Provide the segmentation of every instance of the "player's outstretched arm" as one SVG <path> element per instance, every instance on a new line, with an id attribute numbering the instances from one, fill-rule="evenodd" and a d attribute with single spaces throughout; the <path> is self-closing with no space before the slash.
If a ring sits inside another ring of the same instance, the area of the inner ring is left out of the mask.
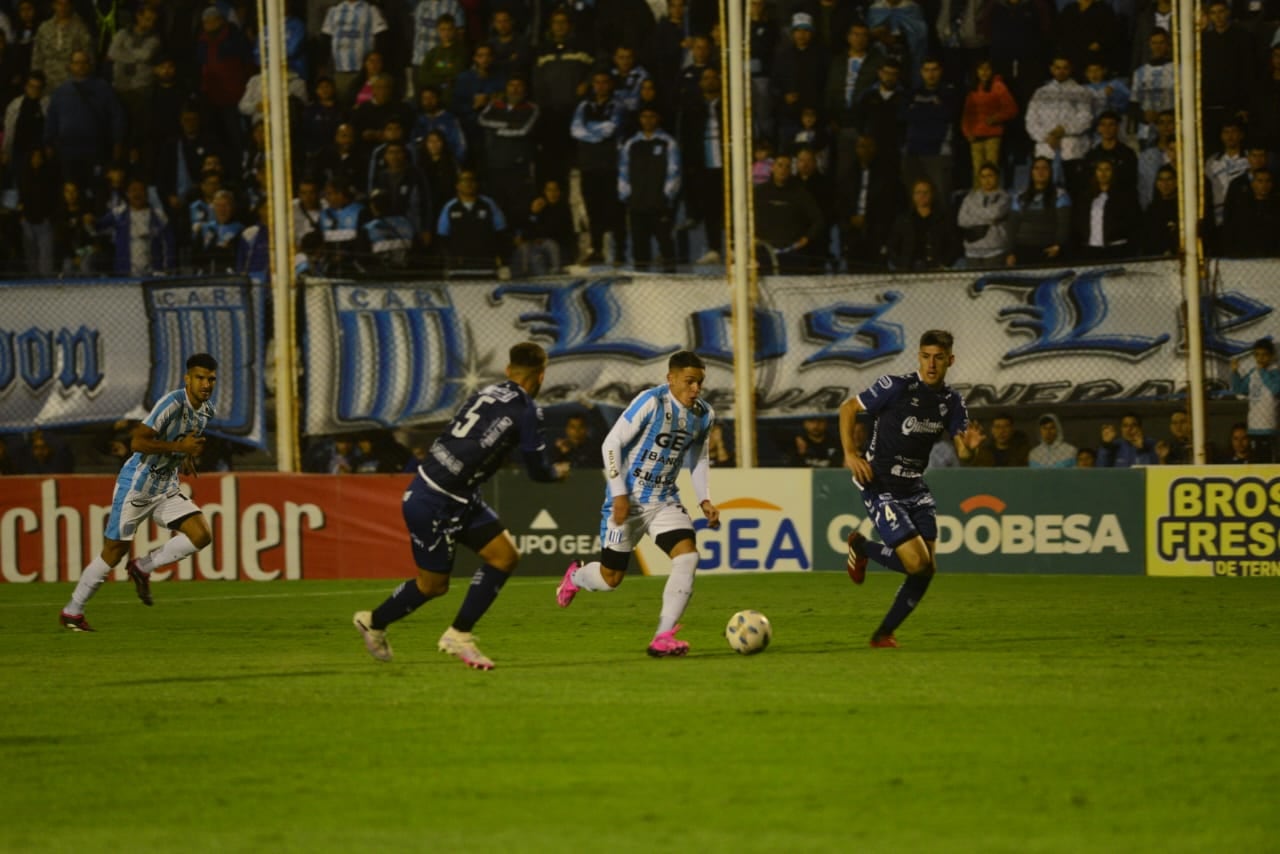
<path id="1" fill-rule="evenodd" d="M 858 448 L 855 433 L 856 416 L 862 407 L 858 399 L 855 395 L 843 402 L 839 411 L 839 432 L 844 454 L 844 465 L 851 471 L 853 479 L 860 484 L 870 483 L 874 476 L 870 465 Z"/>

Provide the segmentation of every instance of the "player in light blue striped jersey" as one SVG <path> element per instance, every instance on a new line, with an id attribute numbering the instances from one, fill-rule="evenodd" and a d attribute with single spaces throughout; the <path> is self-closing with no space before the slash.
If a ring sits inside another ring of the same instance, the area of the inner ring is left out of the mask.
<path id="1" fill-rule="evenodd" d="M 217 362 L 210 354 L 200 353 L 187 358 L 184 386 L 163 396 L 132 434 L 131 447 L 134 453 L 124 464 L 116 481 L 102 552 L 83 571 L 69 603 L 60 613 L 60 624 L 71 631 L 93 631 L 84 615 L 84 607 L 112 570 L 129 551 L 137 528 L 153 518 L 160 524 L 178 532 L 161 547 L 142 558 L 127 562 L 127 576 L 134 582 L 138 598 L 148 607 L 153 604 L 148 577 L 155 568 L 171 564 L 205 547 L 212 540 L 208 522 L 196 505 L 179 490 L 179 473 L 195 473 L 195 463 L 205 444 L 203 433 L 215 410 L 210 402 L 216 383 Z"/>
<path id="2" fill-rule="evenodd" d="M 685 656 L 689 643 L 674 637 L 691 594 L 698 560 L 693 522 L 680 501 L 676 480 L 682 465 L 688 465 L 701 511 L 712 529 L 719 526 L 719 511 L 710 498 L 707 439 L 715 419 L 713 410 L 700 396 L 706 372 L 703 360 L 691 351 L 679 351 L 669 358 L 667 384 L 646 390 L 633 399 L 604 440 L 602 448 L 608 485 L 602 512 L 600 560 L 581 566 L 572 562 L 557 590 L 557 604 L 566 608 L 579 590 L 611 591 L 622 582 L 634 547 L 646 532 L 672 560 L 672 569 L 664 590 L 658 627 L 647 653 L 653 657 Z"/>

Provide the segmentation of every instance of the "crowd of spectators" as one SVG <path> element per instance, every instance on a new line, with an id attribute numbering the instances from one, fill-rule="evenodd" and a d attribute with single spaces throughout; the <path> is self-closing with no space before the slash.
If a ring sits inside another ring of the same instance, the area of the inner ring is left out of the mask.
<path id="1" fill-rule="evenodd" d="M 703 0 L 319 0 L 287 9 L 286 42 L 297 264 L 306 271 L 338 274 L 407 269 L 490 275 L 502 268 L 533 276 L 576 264 L 632 263 L 640 269 L 720 262 L 724 236 L 719 3 Z M 1179 246 L 1170 0 L 752 0 L 749 9 L 756 226 L 762 261 L 780 272 L 981 267 L 1172 254 Z M 0 0 L 0 105 L 4 105 L 1 261 L 8 271 L 38 275 L 265 272 L 266 152 L 256 5 L 239 0 L 118 0 L 109 16 L 88 0 Z M 1199 27 L 1207 212 L 1202 235 L 1214 254 L 1240 257 L 1275 256 L 1280 210 L 1271 171 L 1280 152 L 1280 2 L 1210 0 Z"/>

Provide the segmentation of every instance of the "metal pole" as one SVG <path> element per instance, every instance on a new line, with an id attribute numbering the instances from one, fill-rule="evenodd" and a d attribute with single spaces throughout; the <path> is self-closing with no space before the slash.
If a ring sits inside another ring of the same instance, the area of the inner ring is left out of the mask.
<path id="1" fill-rule="evenodd" d="M 752 187 L 749 178 L 751 171 L 750 131 L 747 126 L 750 104 L 749 66 L 746 60 L 749 32 L 744 19 L 745 2 L 730 0 L 721 4 L 722 19 L 726 22 L 724 42 L 728 52 L 726 68 L 729 96 L 721 108 L 728 115 L 729 137 L 729 172 L 732 204 L 728 220 L 732 225 L 732 237 L 727 255 L 732 289 L 734 362 L 736 465 L 743 468 L 754 468 L 756 463 L 756 432 L 755 428 L 753 296 L 749 271 L 754 261 L 750 198 Z"/>
<path id="2" fill-rule="evenodd" d="M 296 394 L 294 387 L 294 292 L 292 255 L 291 180 L 288 139 L 287 51 L 284 30 L 284 0 L 259 0 L 259 18 L 261 25 L 259 41 L 263 75 L 264 117 L 267 139 L 270 217 L 269 247 L 273 303 L 273 335 L 275 346 L 275 400 L 277 469 L 282 472 L 296 471 L 298 463 Z"/>
<path id="3" fill-rule="evenodd" d="M 1198 40 L 1195 0 L 1178 0 L 1173 10 L 1178 62 L 1178 168 L 1183 249 L 1182 260 L 1182 280 L 1186 314 L 1188 389 L 1193 437 L 1193 458 L 1196 464 L 1205 464 L 1206 428 L 1203 329 L 1200 300 L 1204 250 L 1198 239 L 1198 228 L 1203 170 L 1199 148 L 1200 128 L 1198 102 Z"/>

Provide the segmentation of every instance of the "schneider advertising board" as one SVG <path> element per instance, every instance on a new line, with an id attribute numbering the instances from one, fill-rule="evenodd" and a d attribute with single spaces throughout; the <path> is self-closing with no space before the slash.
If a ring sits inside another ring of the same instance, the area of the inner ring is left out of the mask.
<path id="1" fill-rule="evenodd" d="M 1228 466 L 1202 467 L 1151 468 L 1147 472 L 1148 573 L 1154 575 L 1187 576 L 1280 576 L 1280 469 L 1274 466 L 1252 467 Z"/>
<path id="2" fill-rule="evenodd" d="M 1142 574 L 1144 570 L 1143 473 L 1137 470 L 1048 470 L 946 469 L 928 473 L 927 480 L 937 500 L 939 566 L 945 572 L 1113 574 Z M 815 563 L 821 568 L 843 568 L 847 534 L 855 528 L 878 540 L 847 470 L 815 470 L 813 484 Z"/>

